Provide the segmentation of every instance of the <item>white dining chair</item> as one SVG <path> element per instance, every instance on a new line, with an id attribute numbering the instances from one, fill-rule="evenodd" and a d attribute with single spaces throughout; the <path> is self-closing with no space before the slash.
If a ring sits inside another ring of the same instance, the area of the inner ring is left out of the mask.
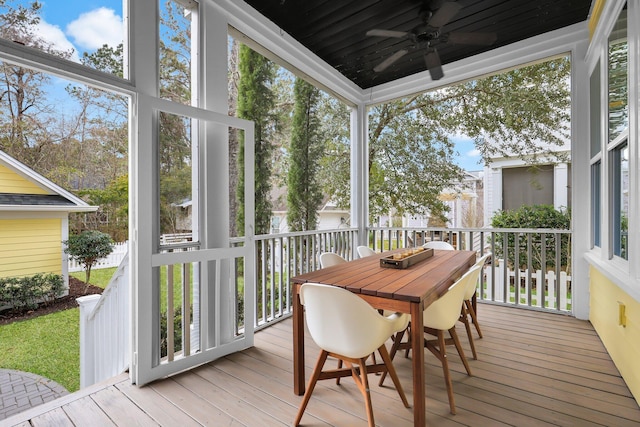
<path id="1" fill-rule="evenodd" d="M 441 362 L 449 401 L 451 415 L 456 413 L 453 391 L 446 350 L 446 345 L 454 345 L 458 353 L 468 375 L 472 375 L 471 370 L 457 335 L 455 326 L 460 317 L 460 310 L 468 284 L 471 280 L 477 280 L 477 271 L 480 267 L 474 265 L 452 285 L 448 288 L 447 292 L 432 303 L 423 311 L 424 333 L 437 337 L 433 339 L 424 339 L 424 346 L 432 352 Z M 410 342 L 401 342 L 403 332 L 398 332 L 398 338 L 391 349 L 390 356 L 392 360 L 399 349 L 412 347 Z M 448 331 L 450 338 L 445 338 L 444 333 Z M 380 385 L 385 380 L 384 373 Z"/>
<path id="2" fill-rule="evenodd" d="M 435 240 L 436 241 L 430 241 L 424 244 L 423 247 L 429 249 L 427 248 L 442 250 L 455 250 L 454 246 L 453 246 L 447 242 Z"/>
<path id="3" fill-rule="evenodd" d="M 331 252 L 325 252 L 320 255 L 319 259 L 321 268 L 325 268 L 331 266 L 336 265 L 347 262 L 347 260 L 341 256 L 335 253 Z"/>
<path id="4" fill-rule="evenodd" d="M 358 296 L 343 288 L 315 283 L 305 283 L 300 288 L 300 301 L 305 309 L 305 316 L 308 330 L 312 338 L 321 350 L 293 426 L 298 426 L 318 380 L 336 378 L 347 375 L 335 370 L 322 371 L 328 356 L 338 358 L 351 370 L 351 374 L 364 398 L 369 427 L 374 427 L 375 425 L 368 380 L 366 360 L 377 349 L 384 362 L 384 373 L 388 372 L 405 407 L 409 405 L 393 365 L 385 344 L 390 335 L 405 328 L 408 322 L 407 314 L 395 313 L 387 317 L 381 315 L 370 305 Z"/>
<path id="5" fill-rule="evenodd" d="M 475 270 L 476 277 L 472 280 L 468 280 L 467 287 L 461 309 L 460 318 L 459 320 L 464 323 L 470 345 L 472 352 L 473 358 L 477 360 L 477 355 L 470 325 L 472 322 L 475 327 L 479 337 L 482 338 L 482 333 L 478 322 L 475 304 L 474 303 L 474 296 L 477 291 L 477 286 L 478 280 L 482 275 L 485 262 L 493 254 L 487 253 L 476 261 L 474 267 L 480 267 Z"/>
<path id="6" fill-rule="evenodd" d="M 374 255 L 377 253 L 376 252 L 367 246 L 361 245 L 363 246 L 357 246 L 357 251 L 361 259 L 362 258 L 368 256 Z"/>

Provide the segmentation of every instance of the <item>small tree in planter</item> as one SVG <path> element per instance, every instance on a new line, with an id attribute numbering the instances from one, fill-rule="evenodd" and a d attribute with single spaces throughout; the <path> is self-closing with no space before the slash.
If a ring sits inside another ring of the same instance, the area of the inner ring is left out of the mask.
<path id="1" fill-rule="evenodd" d="M 89 230 L 75 235 L 71 235 L 69 239 L 63 242 L 66 246 L 64 251 L 81 264 L 83 265 L 85 271 L 86 277 L 85 281 L 86 285 L 85 292 L 88 287 L 90 278 L 91 270 L 98 260 L 107 256 L 113 251 L 113 241 L 109 235 L 95 230 Z"/>

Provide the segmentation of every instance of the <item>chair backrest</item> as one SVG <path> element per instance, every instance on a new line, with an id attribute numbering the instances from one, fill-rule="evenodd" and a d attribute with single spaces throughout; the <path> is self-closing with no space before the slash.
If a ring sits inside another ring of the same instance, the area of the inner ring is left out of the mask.
<path id="1" fill-rule="evenodd" d="M 467 287 L 464 299 L 467 300 L 471 299 L 476 291 L 477 288 L 478 278 L 482 276 L 483 270 L 484 265 L 486 261 L 493 254 L 487 253 L 479 258 L 474 265 L 474 267 L 479 267 L 475 273 L 476 277 L 472 280 L 467 283 Z"/>
<path id="2" fill-rule="evenodd" d="M 357 251 L 359 255 L 361 258 L 369 256 L 377 254 L 376 253 L 376 252 L 367 246 L 358 246 L 357 249 Z"/>
<path id="3" fill-rule="evenodd" d="M 330 267 L 333 265 L 343 264 L 341 263 L 346 262 L 348 261 L 339 255 L 332 252 L 324 252 L 320 254 L 320 268 Z"/>
<path id="4" fill-rule="evenodd" d="M 321 254 L 319 259 L 321 268 L 324 268 L 343 263 L 348 261 L 339 255 L 331 252 L 325 252 Z"/>
<path id="5" fill-rule="evenodd" d="M 305 307 L 305 315 L 309 332 L 316 344 L 327 351 L 350 357 L 359 358 L 367 356 L 381 346 L 393 333 L 407 325 L 408 321 L 408 315 L 393 316 L 389 318 L 381 316 L 375 309 L 360 297 L 343 288 L 315 283 L 306 283 L 300 287 L 300 301 Z"/>
<path id="6" fill-rule="evenodd" d="M 460 308 L 464 299 L 466 289 L 469 283 L 477 281 L 478 275 L 481 267 L 474 265 L 460 278 L 449 288 L 447 292 L 425 309 L 423 313 L 423 321 L 425 326 L 435 329 L 444 330 L 449 330 L 455 325 L 460 315 Z"/>
<path id="7" fill-rule="evenodd" d="M 455 249 L 452 245 L 447 242 L 443 241 L 429 241 L 422 246 L 425 248 L 437 249 L 442 250 L 455 250 Z"/>

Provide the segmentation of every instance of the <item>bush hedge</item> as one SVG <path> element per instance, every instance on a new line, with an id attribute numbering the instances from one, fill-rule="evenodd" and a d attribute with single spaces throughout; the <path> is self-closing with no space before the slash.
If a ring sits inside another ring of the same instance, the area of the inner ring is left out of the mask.
<path id="1" fill-rule="evenodd" d="M 523 269 L 527 267 L 528 262 L 531 261 L 534 270 L 540 269 L 545 270 L 555 265 L 556 251 L 556 235 L 546 233 L 543 242 L 543 234 L 531 233 L 531 260 L 528 256 L 528 244 L 526 235 L 519 235 L 518 242 L 519 259 L 516 263 L 514 249 L 516 245 L 514 234 L 507 234 L 507 248 L 503 248 L 503 233 L 495 233 L 495 258 L 507 259 L 511 267 L 517 266 Z M 516 210 L 506 211 L 497 211 L 490 220 L 493 228 L 555 229 L 570 230 L 571 218 L 570 210 L 566 209 L 557 210 L 551 205 L 537 205 L 529 206 L 525 205 Z M 570 234 L 561 234 L 560 239 L 560 258 L 561 268 L 569 270 L 571 247 Z M 543 248 L 545 256 L 545 267 L 542 266 L 542 258 Z"/>
<path id="2" fill-rule="evenodd" d="M 0 278 L 0 310 L 10 309 L 16 312 L 28 310 L 36 309 L 40 303 L 48 303 L 53 301 L 61 295 L 65 289 L 63 276 L 55 274 L 37 274 L 33 276 Z"/>

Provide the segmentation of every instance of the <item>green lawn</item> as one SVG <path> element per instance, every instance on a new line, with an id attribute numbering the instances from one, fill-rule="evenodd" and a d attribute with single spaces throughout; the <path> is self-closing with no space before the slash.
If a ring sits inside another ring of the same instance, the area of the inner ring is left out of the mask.
<path id="1" fill-rule="evenodd" d="M 40 375 L 57 382 L 71 392 L 79 390 L 79 309 L 75 308 L 60 312 L 27 320 L 0 326 L 0 368 L 20 370 Z M 92 270 L 90 281 L 91 285 L 106 287 L 116 268 Z M 166 307 L 166 269 L 161 269 L 161 288 L 162 308 Z M 174 297 L 178 306 L 181 299 L 179 282 L 181 278 L 177 269 L 174 278 Z M 69 274 L 83 282 L 86 274 L 82 271 Z"/>
<path id="2" fill-rule="evenodd" d="M 103 288 L 105 288 L 116 270 L 116 266 L 112 268 L 106 268 L 102 269 L 92 270 L 90 278 L 90 284 Z M 79 272 L 74 272 L 68 274 L 84 282 L 86 276 L 84 270 Z"/>
<path id="3" fill-rule="evenodd" d="M 0 368 L 20 370 L 44 376 L 60 384 L 71 392 L 79 389 L 79 309 L 75 308 L 31 319 L 0 326 Z M 116 268 L 93 270 L 91 277 L 91 284 L 105 288 Z M 81 280 L 85 278 L 85 272 L 77 272 L 70 275 Z"/>
<path id="4" fill-rule="evenodd" d="M 76 391 L 79 387 L 79 309 L 75 308 L 44 316 L 0 326 L 0 368 L 11 369 L 29 372 L 43 376 L 59 383 L 69 391 Z"/>

